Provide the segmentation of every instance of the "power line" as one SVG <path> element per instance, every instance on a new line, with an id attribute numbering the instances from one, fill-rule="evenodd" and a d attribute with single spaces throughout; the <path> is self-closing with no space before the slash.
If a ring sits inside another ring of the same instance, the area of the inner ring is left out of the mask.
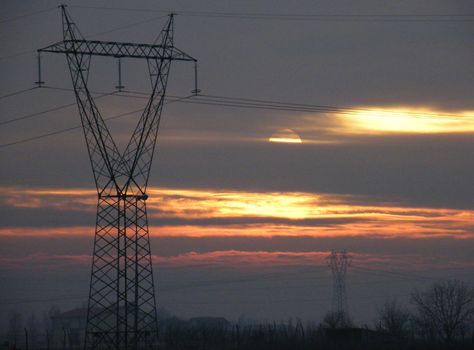
<path id="1" fill-rule="evenodd" d="M 270 100 L 254 99 L 237 97 L 221 96 L 214 95 L 200 94 L 199 96 L 221 99 L 221 100 L 240 101 L 247 101 L 260 103 L 265 104 L 283 105 L 299 107 L 306 108 L 313 108 L 328 111 L 341 112 L 339 111 L 356 112 L 380 112 L 375 109 L 366 108 L 346 107 L 326 105 L 306 104 L 297 103 L 289 102 L 285 102 Z M 414 116 L 420 116 L 424 117 L 431 116 L 445 117 L 466 118 L 455 114 L 443 113 L 417 112 L 403 111 L 403 114 L 408 114 Z M 392 113 L 396 113 L 396 111 Z"/>
<path id="2" fill-rule="evenodd" d="M 36 50 L 26 50 L 28 51 L 23 51 L 19 52 L 9 55 L 0 57 L 0 61 L 1 60 L 7 59 L 14 58 L 25 55 L 31 53 L 36 52 Z"/>
<path id="3" fill-rule="evenodd" d="M 48 302 L 52 302 L 70 300 L 78 300 L 87 299 L 87 295 L 79 296 L 67 295 L 69 296 L 64 296 L 52 297 L 36 299 L 10 300 L 4 300 L 0 302 L 0 305 L 8 305 L 27 304 L 33 303 Z"/>
<path id="4" fill-rule="evenodd" d="M 0 121 L 0 126 L 23 120 L 32 118 L 38 116 L 43 115 L 50 112 L 54 112 L 59 110 L 67 108 L 78 105 L 76 104 L 78 103 L 74 102 L 72 103 L 66 104 L 55 107 L 45 110 L 38 112 L 33 113 L 10 119 L 5 121 Z M 101 93 L 101 95 L 97 96 L 96 99 L 99 99 L 108 96 L 112 95 L 116 92 L 112 92 L 110 93 Z"/>
<path id="5" fill-rule="evenodd" d="M 135 22 L 133 22 L 116 27 L 115 27 L 111 29 L 99 32 L 92 33 L 90 34 L 86 34 L 85 37 L 91 38 L 114 32 L 121 30 L 126 29 L 146 23 L 152 22 L 163 18 L 168 16 L 157 16 L 151 18 Z M 0 60 L 13 58 L 17 57 L 31 53 L 35 53 L 37 51 L 35 50 L 26 50 L 28 51 L 23 51 L 9 55 L 1 57 L 0 56 Z"/>
<path id="6" fill-rule="evenodd" d="M 152 22 L 169 16 L 166 15 L 162 16 L 153 17 L 145 20 L 143 20 L 136 22 L 132 22 L 128 24 L 127 24 L 104 31 L 95 33 L 94 34 L 86 35 L 86 37 L 90 38 L 114 32 L 121 30 L 126 29 L 146 23 Z"/>
<path id="7" fill-rule="evenodd" d="M 40 299 L 23 300 L 5 301 L 0 302 L 0 305 L 9 305 L 26 304 L 35 303 L 52 302 L 72 300 L 83 300 L 87 299 L 87 294 L 82 296 L 61 296 L 57 298 L 52 297 L 48 298 Z M 330 298 L 317 298 L 303 299 L 295 297 L 296 298 L 272 299 L 272 302 L 300 302 L 307 303 L 305 302 L 326 301 L 330 301 Z M 363 296 L 351 297 L 351 299 L 356 299 L 356 300 L 360 299 L 381 298 L 393 297 L 393 295 L 361 295 Z M 214 301 L 210 302 L 182 302 L 176 304 L 205 304 L 205 305 L 234 303 L 236 302 L 219 302 Z M 261 303 L 261 301 L 244 301 L 242 300 L 237 303 L 240 304 L 248 304 Z M 400 296 L 409 296 L 410 294 L 397 295 Z M 157 288 L 158 292 L 161 288 Z M 265 290 L 269 290 L 266 287 Z"/>
<path id="8" fill-rule="evenodd" d="M 29 88 L 20 90 L 10 93 L 3 95 L 0 96 L 0 100 L 6 98 L 21 94 L 27 92 L 28 92 L 37 88 L 38 87 L 33 87 Z M 1 126 L 1 122 L 0 124 Z"/>
<path id="9" fill-rule="evenodd" d="M 82 128 L 82 125 L 77 125 L 72 127 L 63 129 L 48 133 L 23 139 L 17 141 L 9 142 L 11 143 L 0 144 L 0 148 L 3 148 L 15 145 L 32 141 L 59 134 L 63 133 Z M 104 118 L 104 120 L 110 120 L 117 119 L 143 111 L 145 109 L 142 109 L 144 108 L 132 111 L 116 115 L 108 118 Z"/>
<path id="10" fill-rule="evenodd" d="M 193 290 L 196 288 L 203 288 L 213 287 L 238 283 L 255 282 L 262 281 L 261 277 L 254 276 L 254 278 L 231 280 L 218 280 L 204 281 L 197 283 L 190 283 L 186 285 L 162 288 L 164 287 L 158 287 L 156 291 L 163 292 L 171 292 L 184 289 L 185 290 Z M 4 300 L 0 302 L 0 305 L 22 304 L 27 303 L 33 303 L 63 300 L 85 299 L 87 296 L 71 295 L 59 295 L 61 296 L 36 299 L 16 299 Z M 314 284 L 308 285 L 298 285 L 291 283 L 285 286 L 288 287 L 315 287 Z M 257 290 L 268 290 L 268 287 L 256 287 L 247 286 L 246 289 Z M 276 276 L 272 279 L 264 279 L 265 282 L 279 281 L 282 276 Z M 330 286 L 330 284 L 325 284 L 317 283 L 316 288 L 326 288 Z M 318 278 L 309 277 L 301 279 L 299 280 L 318 280 Z M 366 281 L 358 283 L 353 283 L 359 285 L 367 285 Z M 380 284 L 380 282 L 372 282 L 371 284 Z M 327 278 L 319 278 L 321 280 L 322 279 L 327 280 Z M 367 297 L 371 296 L 363 296 L 363 298 Z"/>
<path id="11" fill-rule="evenodd" d="M 192 289 L 204 287 L 213 287 L 223 285 L 263 281 L 267 282 L 278 281 L 281 279 L 281 272 L 276 273 L 268 273 L 260 274 L 249 277 L 237 279 L 215 280 L 200 281 L 196 283 L 189 283 L 183 286 L 167 287 L 158 287 L 157 290 L 163 292 L 170 292 L 183 289 Z M 367 268 L 359 266 L 352 266 L 357 272 L 370 273 L 374 273 L 377 275 L 384 275 L 391 278 L 396 277 L 401 277 L 401 279 L 438 281 L 443 279 L 437 278 L 433 278 L 399 271 L 371 268 Z M 68 300 L 85 299 L 87 296 L 71 295 L 62 295 L 55 297 L 50 297 L 42 299 L 14 299 L 1 301 L 0 305 L 6 305 L 44 302 L 62 300 Z M 310 276 L 302 278 L 298 278 L 298 280 L 310 281 L 319 280 L 328 280 L 328 277 L 317 277 Z M 380 284 L 380 282 L 371 282 L 363 281 L 358 283 L 352 281 L 351 285 L 369 285 Z M 311 274 L 316 271 L 301 271 L 296 275 L 290 275 L 284 279 L 300 276 L 302 274 Z M 367 295 L 358 297 L 352 297 L 349 299 L 360 299 L 374 297 L 388 297 L 388 295 L 370 296 Z M 286 287 L 302 287 L 303 286 L 292 283 Z M 331 285 L 318 283 L 317 287 L 328 287 Z M 247 287 L 256 290 L 267 290 L 268 287 L 257 288 Z M 315 298 L 310 300 L 317 301 Z M 410 294 L 404 294 L 405 297 Z M 315 287 L 312 283 L 310 286 Z M 328 302 L 331 299 L 327 298 Z M 295 299 L 288 299 L 288 301 Z"/>
<path id="12" fill-rule="evenodd" d="M 474 21 L 474 14 L 378 14 L 313 14 L 291 13 L 237 12 L 196 11 L 170 11 L 155 9 L 145 9 L 121 7 L 87 6 L 76 5 L 71 7 L 100 10 L 134 12 L 173 12 L 179 15 L 195 17 L 226 18 L 257 20 L 278 20 L 301 21 L 345 22 L 470 22 Z"/>
<path id="13" fill-rule="evenodd" d="M 419 16 L 418 18 L 414 17 L 406 17 L 400 16 L 392 18 L 388 17 L 367 16 L 353 17 L 349 17 L 338 15 L 333 16 L 299 15 L 260 15 L 244 14 L 194 13 L 177 13 L 190 17 L 199 17 L 231 19 L 254 20 L 287 21 L 300 21 L 323 22 L 329 22 L 372 23 L 424 23 L 458 23 L 473 22 L 474 18 L 467 17 L 455 18 L 440 18 Z"/>
<path id="14" fill-rule="evenodd" d="M 0 19 L 0 24 L 6 23 L 29 17 L 43 13 L 48 12 L 54 9 L 56 9 L 56 7 L 51 7 L 33 12 L 20 15 L 4 19 Z"/>
<path id="15" fill-rule="evenodd" d="M 256 99 L 242 98 L 211 95 L 199 95 L 194 99 L 180 102 L 187 103 L 229 107 L 259 109 L 266 109 L 284 111 L 305 112 L 328 113 L 351 114 L 361 112 L 377 112 L 376 110 L 370 109 L 342 107 L 324 105 L 304 104 L 285 102 Z M 1 122 L 0 125 L 7 124 L 26 119 L 75 105 L 75 103 L 59 106 L 54 108 Z M 105 96 L 114 94 L 121 97 L 145 99 L 146 93 L 133 91 L 128 91 L 108 93 L 94 91 L 91 93 L 102 94 L 98 98 Z M 457 118 L 465 120 L 467 117 L 451 114 L 420 113 L 407 111 L 403 114 L 407 114 L 419 118 L 429 118 L 429 116 Z M 72 89 L 59 87 L 46 86 L 42 88 L 64 91 L 73 91 Z M 174 99 L 180 97 L 174 96 L 169 96 Z M 392 112 L 395 114 L 398 112 Z"/>
<path id="16" fill-rule="evenodd" d="M 69 104 L 61 105 L 56 107 L 45 110 L 42 111 L 29 114 L 15 118 L 0 122 L 0 125 L 4 125 L 23 120 L 31 118 L 42 115 L 47 113 L 56 111 L 70 107 L 74 106 L 77 104 L 75 103 L 71 103 Z"/>
<path id="17" fill-rule="evenodd" d="M 216 106 L 235 107 L 242 108 L 265 109 L 271 109 L 291 111 L 301 111 L 312 112 L 319 111 L 329 112 L 329 109 L 323 109 L 323 110 L 312 108 L 314 109 L 279 106 L 275 106 L 273 107 L 269 105 L 265 106 L 256 104 L 230 103 L 223 102 L 219 100 L 208 100 L 202 98 L 195 103 L 197 104 L 212 105 Z M 71 103 L 69 104 L 61 105 L 50 109 L 14 118 L 4 121 L 0 121 L 0 125 L 4 125 L 45 114 L 51 112 L 74 106 L 77 103 Z M 114 94 L 117 96 L 131 98 L 148 99 L 144 97 L 145 93 L 135 92 L 109 93 L 97 92 L 95 91 L 91 93 L 103 94 L 97 98 Z M 73 89 L 57 87 L 46 86 L 42 88 L 64 91 L 73 91 Z M 171 101 L 180 97 L 174 96 L 169 96 L 173 98 Z M 140 96 L 135 96 L 132 94 L 137 94 Z M 184 100 L 179 102 L 185 102 Z"/>
<path id="18" fill-rule="evenodd" d="M 404 279 L 431 281 L 438 281 L 441 279 L 439 278 L 433 277 L 415 274 L 409 273 L 404 273 L 399 271 L 395 271 L 380 269 L 371 268 L 367 268 L 359 266 L 353 266 L 352 268 L 355 270 L 360 270 L 357 272 L 373 273 L 371 274 L 379 275 L 383 275 L 391 277 L 398 277 Z"/>
<path id="19" fill-rule="evenodd" d="M 193 100 L 185 101 L 182 103 L 202 104 L 221 106 L 243 108 L 267 109 L 276 110 L 283 110 L 299 112 L 309 112 L 332 113 L 350 114 L 362 112 L 380 112 L 380 110 L 367 108 L 345 107 L 325 105 L 310 104 L 306 104 L 268 100 L 234 97 L 213 95 L 199 94 Z M 404 112 L 390 111 L 394 116 L 401 113 L 415 117 L 426 119 L 430 119 L 430 117 L 443 117 L 456 118 L 464 120 L 472 118 L 471 116 L 460 116 L 456 114 L 442 113 L 420 112 L 402 111 Z M 137 91 L 124 90 L 122 93 L 118 93 L 117 96 L 139 98 L 143 99 L 146 93 Z"/>
<path id="20" fill-rule="evenodd" d="M 339 112 L 342 110 L 363 111 L 364 109 L 347 108 L 341 107 L 303 104 L 291 103 L 287 102 L 269 101 L 254 99 L 208 95 L 198 94 L 191 100 L 183 101 L 183 103 L 191 103 L 200 104 L 206 104 L 218 106 L 238 107 L 243 108 L 269 109 L 310 112 Z M 148 93 L 137 91 L 124 90 L 115 94 L 117 96 L 129 98 L 148 99 Z M 73 89 L 67 88 L 44 86 L 44 88 L 66 91 L 73 91 Z M 170 97 L 174 98 L 178 96 L 167 95 Z"/>
<path id="21" fill-rule="evenodd" d="M 289 105 L 286 105 L 279 103 L 273 105 L 268 103 L 266 104 L 260 103 L 256 103 L 233 101 L 225 101 L 225 99 L 217 98 L 210 99 L 205 97 L 205 95 L 198 95 L 195 99 L 188 101 L 183 101 L 183 103 L 187 103 L 204 105 L 221 106 L 225 107 L 246 108 L 254 109 L 277 110 L 281 111 L 304 112 L 336 112 L 336 110 L 331 110 L 327 108 L 309 107 L 301 107 Z M 135 92 L 127 91 L 123 91 L 122 94 L 118 94 L 118 96 L 137 98 L 144 98 L 139 92 L 139 96 L 135 96 L 132 94 L 138 94 Z"/>
<path id="22" fill-rule="evenodd" d="M 73 5 L 69 7 L 88 9 L 137 12 L 158 13 L 168 13 L 173 12 L 184 16 L 195 17 L 222 18 L 253 20 L 270 20 L 293 21 L 345 22 L 442 22 L 453 23 L 474 22 L 474 14 L 305 14 L 249 13 L 227 12 L 191 11 L 172 11 L 153 9 L 121 8 L 115 7 L 87 6 Z M 166 16 L 160 16 L 149 19 L 124 25 L 113 29 L 102 32 L 86 35 L 90 37 L 98 36 L 156 20 Z M 49 11 L 55 8 L 51 8 L 28 14 L 19 16 L 1 21 L 1 23 L 15 20 Z M 35 52 L 35 50 L 28 50 L 1 57 L 0 60 L 14 58 L 30 53 Z"/>
<path id="23" fill-rule="evenodd" d="M 77 105 L 76 101 L 71 103 L 62 105 L 41 111 L 21 116 L 3 121 L 0 121 L 0 126 L 13 123 L 19 121 L 32 118 L 34 117 L 43 115 L 50 112 L 53 112 L 75 106 Z M 99 94 L 94 98 L 99 99 L 107 96 L 111 96 L 115 95 L 119 96 L 116 91 L 112 92 L 105 92 L 91 91 L 92 94 Z M 42 89 L 47 89 L 65 91 L 74 91 L 73 89 L 58 87 L 47 86 L 43 86 Z M 24 92 L 38 88 L 37 86 L 33 88 L 24 90 L 7 95 L 5 97 L 15 94 L 19 93 Z M 174 101 L 175 99 L 179 99 L 182 97 L 176 96 L 173 97 L 175 98 L 170 101 Z M 123 96 L 126 97 L 134 97 L 130 96 Z"/>
<path id="24" fill-rule="evenodd" d="M 189 96 L 184 98 L 177 96 L 169 96 L 166 103 L 175 102 L 223 107 L 285 111 L 308 113 L 315 113 L 349 115 L 362 112 L 378 112 L 377 110 L 360 108 L 341 107 L 325 105 L 304 104 L 267 100 L 211 95 L 193 95 L 193 100 L 189 99 Z M 73 130 L 79 128 L 77 127 L 68 128 L 4 144 L 0 144 L 0 148 L 11 146 L 55 135 Z M 73 106 L 76 103 L 70 103 L 39 112 L 26 115 L 1 122 L 0 125 L 3 125 L 30 118 Z M 461 119 L 462 120 L 473 119 L 469 116 L 465 117 L 453 114 L 420 113 L 407 111 L 402 113 L 416 118 L 425 119 L 430 119 L 431 116 Z M 91 93 L 104 94 L 98 98 L 105 96 L 111 95 L 130 98 L 147 99 L 145 92 L 131 91 L 126 91 L 110 93 L 106 93 L 91 91 Z M 45 88 L 66 91 L 73 91 L 71 88 L 51 87 L 44 87 Z M 397 117 L 398 112 L 394 111 L 392 116 Z M 129 114 L 119 115 L 119 117 L 125 116 L 134 113 L 130 112 Z M 116 119 L 116 116 L 107 119 Z"/>
<path id="25" fill-rule="evenodd" d="M 44 302 L 54 301 L 75 300 L 82 300 L 87 298 L 87 295 L 78 296 L 72 295 L 67 296 L 51 297 L 42 299 L 4 300 L 0 302 L 0 305 L 7 305 L 24 304 Z M 272 302 L 280 302 L 278 301 L 287 302 L 304 302 L 327 301 L 332 301 L 331 297 L 323 298 L 317 298 L 303 299 L 294 297 L 296 298 L 289 298 L 274 300 L 272 298 Z M 389 294 L 377 295 L 367 295 L 351 296 L 350 299 L 355 300 L 376 298 L 401 297 L 411 296 L 408 292 L 407 294 L 401 294 L 393 295 Z M 209 287 L 203 284 L 201 285 L 192 284 L 188 286 L 182 286 L 163 288 L 158 287 L 157 291 L 165 292 L 170 291 L 175 291 L 181 289 L 193 289 L 197 287 Z M 365 282 L 355 283 L 361 285 L 366 285 L 381 284 L 376 282 L 369 283 Z M 195 304 L 221 304 L 220 302 L 216 302 L 198 302 Z M 269 287 L 260 287 L 258 288 L 249 288 L 253 290 L 269 290 Z M 294 287 L 294 284 L 289 284 L 285 287 Z M 245 301 L 239 301 L 239 304 L 246 303 Z M 208 286 L 212 287 L 217 285 L 217 283 Z M 308 287 L 314 287 L 314 285 L 308 285 Z M 316 286 L 320 287 L 323 286 L 319 284 Z M 324 287 L 329 287 L 329 285 L 324 285 Z M 223 284 L 227 284 L 224 280 Z"/>
<path id="26" fill-rule="evenodd" d="M 40 139 L 60 134 L 72 131 L 78 129 L 82 128 L 82 125 L 77 125 L 72 127 L 62 129 L 48 133 L 43 134 L 11 142 L 2 144 L 0 144 L 0 148 L 4 148 Z M 117 119 L 137 113 L 142 112 L 146 109 L 142 108 L 136 110 L 130 111 L 106 118 L 103 120 L 113 120 Z M 178 98 L 172 100 L 168 100 L 165 104 L 176 102 L 193 97 L 192 95 Z M 71 104 L 65 106 L 71 106 Z M 62 108 L 65 108 L 64 105 Z"/>

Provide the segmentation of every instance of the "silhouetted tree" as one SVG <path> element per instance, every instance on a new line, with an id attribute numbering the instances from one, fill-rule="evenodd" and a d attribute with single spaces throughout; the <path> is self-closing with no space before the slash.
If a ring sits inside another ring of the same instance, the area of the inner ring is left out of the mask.
<path id="1" fill-rule="evenodd" d="M 343 328 L 352 327 L 353 325 L 352 321 L 347 313 L 334 311 L 327 312 L 323 319 L 322 324 L 323 327 L 332 328 Z"/>
<path id="2" fill-rule="evenodd" d="M 19 341 L 23 334 L 22 332 L 23 330 L 23 318 L 21 314 L 17 311 L 11 311 L 8 316 L 8 336 L 9 340 L 14 347 L 16 348 Z"/>
<path id="3" fill-rule="evenodd" d="M 43 313 L 43 323 L 44 329 L 49 330 L 53 329 L 52 328 L 52 321 L 53 317 L 58 316 L 61 312 L 60 308 L 58 306 L 54 305 L 48 309 L 48 310 Z"/>
<path id="4" fill-rule="evenodd" d="M 35 313 L 31 313 L 26 322 L 26 327 L 28 331 L 28 341 L 30 345 L 33 349 L 37 347 L 40 330 L 39 323 L 36 317 Z"/>
<path id="5" fill-rule="evenodd" d="M 440 338 L 447 342 L 451 342 L 466 332 L 469 322 L 474 318 L 474 289 L 468 287 L 464 282 L 455 280 L 440 282 L 434 284 L 427 290 L 423 292 L 416 291 L 412 293 L 411 298 L 413 303 L 416 307 L 417 313 L 416 321 L 422 332 L 432 337 Z"/>
<path id="6" fill-rule="evenodd" d="M 391 300 L 386 300 L 383 306 L 377 311 L 378 315 L 378 318 L 376 323 L 376 327 L 378 330 L 382 330 L 398 336 L 403 336 L 407 333 L 409 326 L 411 316 L 408 310 L 398 304 L 395 299 Z"/>

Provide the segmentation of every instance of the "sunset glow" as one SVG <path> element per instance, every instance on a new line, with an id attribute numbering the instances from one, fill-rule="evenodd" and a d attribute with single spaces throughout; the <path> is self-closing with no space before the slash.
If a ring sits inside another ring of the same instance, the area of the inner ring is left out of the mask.
<path id="1" fill-rule="evenodd" d="M 184 236 L 195 237 L 218 236 L 258 236 L 262 237 L 285 236 L 337 237 L 344 236 L 393 237 L 423 238 L 436 237 L 451 237 L 457 239 L 474 237 L 471 227 L 474 220 L 474 211 L 450 209 L 400 206 L 396 204 L 373 205 L 364 197 L 328 194 L 315 194 L 303 192 L 258 192 L 188 189 L 150 188 L 148 192 L 150 196 L 147 204 L 151 226 L 151 235 L 162 236 Z M 25 190 L 18 188 L 2 188 L 4 204 L 12 207 L 36 209 L 49 208 L 60 212 L 81 211 L 94 214 L 96 201 L 94 191 L 87 189 L 37 189 Z M 13 235 L 89 235 L 93 233 L 93 227 L 64 227 L 59 224 L 55 227 L 41 228 L 0 228 L 0 235 L 6 236 Z M 167 224 L 171 219 L 175 223 Z"/>
<path id="2" fill-rule="evenodd" d="M 442 112 L 427 108 L 401 108 L 371 108 L 366 110 L 352 111 L 340 116 L 342 129 L 347 132 L 360 133 L 372 132 L 377 133 L 449 133 L 474 132 L 474 111 Z"/>

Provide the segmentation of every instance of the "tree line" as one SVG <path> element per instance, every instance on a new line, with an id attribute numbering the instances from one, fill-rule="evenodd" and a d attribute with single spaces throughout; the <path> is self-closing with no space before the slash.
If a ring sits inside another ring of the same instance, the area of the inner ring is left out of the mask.
<path id="1" fill-rule="evenodd" d="M 207 350 L 286 349 L 316 350 L 335 349 L 401 349 L 413 350 L 422 349 L 474 349 L 474 289 L 462 281 L 452 280 L 435 283 L 425 290 L 415 290 L 411 293 L 410 306 L 400 305 L 395 299 L 387 300 L 378 309 L 376 318 L 372 326 L 357 327 L 348 315 L 335 312 L 328 312 L 320 323 L 304 323 L 299 320 L 294 320 L 261 324 L 245 322 L 230 323 L 226 322 L 208 323 L 190 322 L 171 316 L 161 320 L 156 348 L 164 350 L 199 349 Z M 60 314 L 59 309 L 53 307 L 43 317 L 43 330 L 33 314 L 24 323 L 20 314 L 14 311 L 9 315 L 8 328 L 4 334 L 0 349 L 81 349 L 80 343 L 70 341 L 68 330 L 64 329 L 58 333 L 51 329 L 50 317 Z"/>

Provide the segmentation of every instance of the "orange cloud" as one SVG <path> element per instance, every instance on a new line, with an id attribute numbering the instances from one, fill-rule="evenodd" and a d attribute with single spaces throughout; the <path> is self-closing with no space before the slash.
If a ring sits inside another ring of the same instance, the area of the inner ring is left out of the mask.
<path id="1" fill-rule="evenodd" d="M 399 237 L 415 239 L 428 238 L 442 238 L 463 239 L 474 238 L 474 234 L 469 227 L 471 222 L 460 222 L 454 219 L 450 223 L 443 220 L 439 222 L 429 220 L 425 222 L 413 222 L 405 219 L 399 222 L 387 222 L 373 218 L 365 222 L 361 222 L 342 224 L 335 223 L 330 225 L 310 226 L 306 225 L 274 224 L 214 225 L 190 225 L 184 224 L 169 226 L 150 226 L 149 231 L 151 236 L 160 237 L 265 237 L 300 237 L 304 236 L 313 237 L 348 237 L 395 238 Z M 0 237 L 67 236 L 87 235 L 92 237 L 94 233 L 94 228 L 86 226 L 72 226 L 70 227 L 46 227 L 42 228 L 30 227 L 14 227 L 0 228 Z"/>
<path id="2" fill-rule="evenodd" d="M 386 204 L 376 205 L 364 203 L 365 197 L 299 192 L 258 192 L 188 189 L 150 188 L 148 192 L 150 197 L 147 203 L 149 216 L 153 223 L 164 223 L 159 227 L 151 227 L 151 234 L 162 236 L 191 236 L 195 237 L 212 236 L 303 236 L 326 237 L 351 236 L 391 237 L 408 237 L 412 238 L 435 237 L 469 238 L 473 236 L 474 211 L 437 208 L 405 207 L 395 204 Z M 87 211 L 93 217 L 96 203 L 95 192 L 89 189 L 36 189 L 2 188 L 3 197 L 1 205 L 19 208 L 49 208 L 60 211 Z M 63 235 L 92 234 L 94 229 L 87 227 L 53 227 L 51 228 L 0 228 L 0 235 Z"/>
<path id="3" fill-rule="evenodd" d="M 85 189 L 63 188 L 65 189 L 51 188 L 29 189 L 14 187 L 0 187 L 0 191 L 4 191 L 4 195 L 2 199 L 3 204 L 8 206 L 20 208 L 49 208 L 63 210 L 82 210 L 93 211 L 97 202 L 96 195 L 96 191 L 89 189 Z"/>
<path id="4" fill-rule="evenodd" d="M 261 251 L 248 251 L 227 250 L 223 251 L 215 251 L 203 253 L 193 252 L 189 252 L 169 257 L 153 256 L 153 262 L 161 266 L 177 266 L 200 265 L 219 265 L 238 266 L 243 267 L 243 265 L 265 267 L 263 266 L 292 265 L 308 265 L 312 266 L 319 265 L 325 265 L 328 252 L 297 252 L 279 251 L 275 252 Z"/>

